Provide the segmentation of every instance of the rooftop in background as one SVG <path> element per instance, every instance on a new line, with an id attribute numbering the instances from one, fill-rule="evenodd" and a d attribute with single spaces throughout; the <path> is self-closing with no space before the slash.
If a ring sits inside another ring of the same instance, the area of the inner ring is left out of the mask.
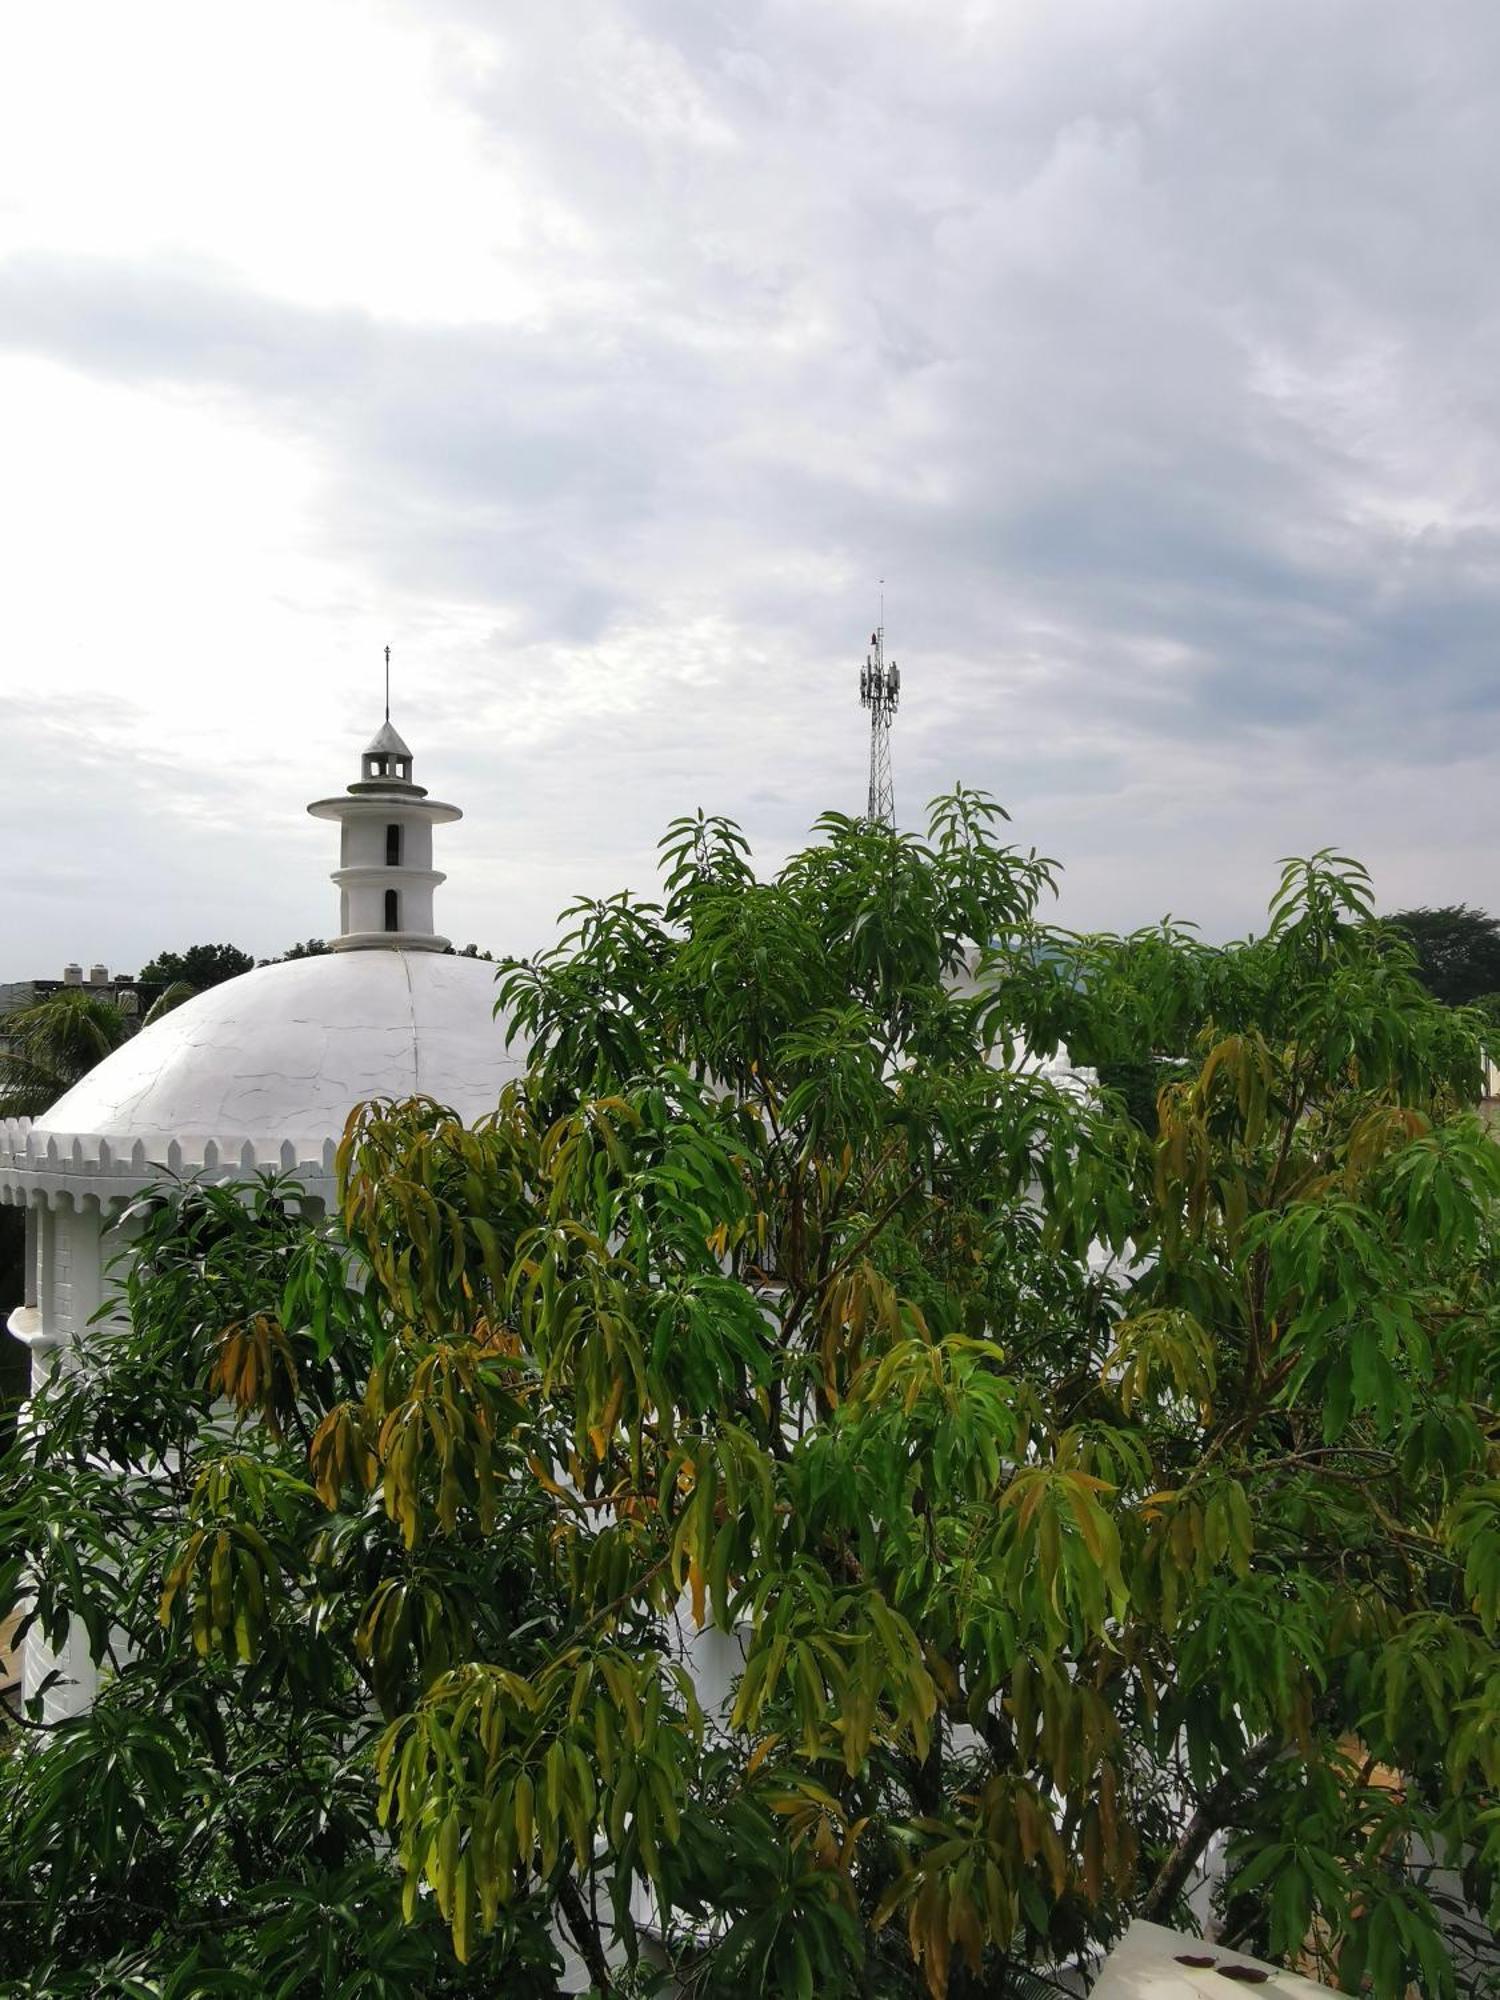
<path id="1" fill-rule="evenodd" d="M 71 990 L 81 990 L 113 999 L 127 1017 L 143 1014 L 162 989 L 161 982 L 142 982 L 130 974 L 110 974 L 104 965 L 96 963 L 87 969 L 76 963 L 69 963 L 58 978 L 37 978 L 0 983 L 0 1019 L 34 1005 L 60 992 Z M 129 996 L 135 996 L 136 1005 L 132 1007 Z"/>

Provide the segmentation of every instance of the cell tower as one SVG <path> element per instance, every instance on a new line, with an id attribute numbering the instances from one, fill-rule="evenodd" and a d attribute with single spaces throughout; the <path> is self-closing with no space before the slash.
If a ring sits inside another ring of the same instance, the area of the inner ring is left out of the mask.
<path id="1" fill-rule="evenodd" d="M 867 819 L 894 827 L 894 790 L 890 750 L 890 728 L 900 697 L 900 670 L 894 659 L 887 664 L 884 653 L 884 618 L 871 637 L 869 654 L 860 674 L 860 700 L 871 716 L 871 738 Z"/>

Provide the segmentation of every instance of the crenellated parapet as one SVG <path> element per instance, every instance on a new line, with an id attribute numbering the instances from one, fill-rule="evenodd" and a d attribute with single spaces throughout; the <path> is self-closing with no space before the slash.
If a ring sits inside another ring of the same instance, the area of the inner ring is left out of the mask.
<path id="1" fill-rule="evenodd" d="M 286 1138 L 279 1145 L 233 1136 L 176 1137 L 164 1147 L 152 1148 L 139 1138 L 93 1134 L 66 1136 L 38 1129 L 29 1118 L 0 1120 L 0 1205 L 109 1210 L 126 1203 L 152 1182 L 165 1178 L 217 1181 L 242 1179 L 266 1171 L 292 1175 L 326 1202 L 333 1193 L 337 1142 L 330 1137 Z"/>

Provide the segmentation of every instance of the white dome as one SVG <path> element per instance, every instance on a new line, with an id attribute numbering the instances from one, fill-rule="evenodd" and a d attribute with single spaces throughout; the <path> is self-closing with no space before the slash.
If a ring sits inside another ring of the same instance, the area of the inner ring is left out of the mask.
<path id="1" fill-rule="evenodd" d="M 525 1068 L 525 1045 L 505 1046 L 505 1020 L 494 1018 L 495 968 L 488 962 L 425 950 L 372 949 L 333 953 L 263 967 L 218 985 L 174 1010 L 105 1059 L 34 1122 L 36 1137 L 92 1135 L 143 1142 L 152 1151 L 198 1137 L 252 1142 L 264 1158 L 290 1139 L 304 1153 L 340 1136 L 351 1107 L 370 1097 L 430 1096 L 471 1120 L 494 1108 L 503 1085 Z"/>

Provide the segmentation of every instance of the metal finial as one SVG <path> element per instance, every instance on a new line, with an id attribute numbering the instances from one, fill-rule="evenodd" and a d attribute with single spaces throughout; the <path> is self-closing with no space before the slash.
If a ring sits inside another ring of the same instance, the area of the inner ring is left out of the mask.
<path id="1" fill-rule="evenodd" d="M 391 649 L 388 643 L 384 649 L 385 671 L 385 708 L 384 719 L 388 724 L 390 717 L 390 667 Z"/>

